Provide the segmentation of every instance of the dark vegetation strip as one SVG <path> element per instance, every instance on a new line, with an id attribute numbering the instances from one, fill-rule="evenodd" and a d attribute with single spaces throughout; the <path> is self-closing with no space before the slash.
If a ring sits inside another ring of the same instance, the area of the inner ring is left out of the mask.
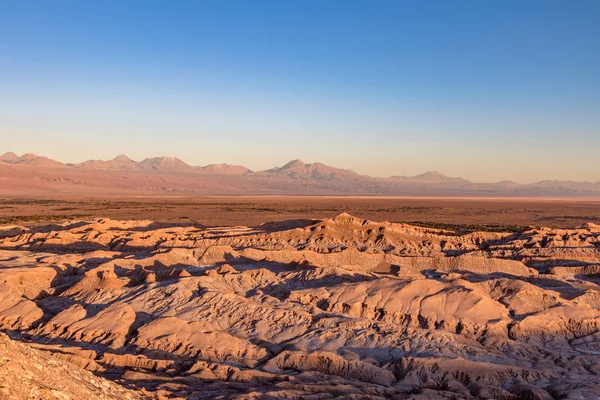
<path id="1" fill-rule="evenodd" d="M 500 232 L 521 233 L 529 229 L 531 226 L 507 224 L 508 225 L 500 224 L 456 224 L 422 221 L 408 221 L 407 224 L 427 228 L 440 229 L 464 233 L 481 232 Z"/>
<path id="2" fill-rule="evenodd" d="M 0 224 L 16 224 L 26 222 L 32 222 L 36 223 L 43 222 L 58 222 L 71 220 L 76 219 L 80 219 L 90 217 L 90 214 L 67 214 L 47 215 L 43 215 L 35 214 L 33 215 L 24 215 L 14 216 L 0 217 Z"/>

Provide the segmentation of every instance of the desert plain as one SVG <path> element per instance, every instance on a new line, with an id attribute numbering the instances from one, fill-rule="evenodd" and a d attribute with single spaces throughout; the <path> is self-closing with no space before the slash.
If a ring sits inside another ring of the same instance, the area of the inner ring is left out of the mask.
<path id="1" fill-rule="evenodd" d="M 140 219 L 177 224 L 195 224 L 199 226 L 257 226 L 268 222 L 296 220 L 300 223 L 331 217 L 343 212 L 378 221 L 399 222 L 428 227 L 448 228 L 460 230 L 518 230 L 530 226 L 544 226 L 556 228 L 573 228 L 588 222 L 600 223 L 600 197 L 575 198 L 571 197 L 525 197 L 423 196 L 328 196 L 324 195 L 302 196 L 289 195 L 187 196 L 164 196 L 90 197 L 56 195 L 52 197 L 0 197 L 0 224 L 38 225 L 80 219 L 107 218 L 119 220 Z"/>
<path id="2" fill-rule="evenodd" d="M 600 397 L 600 225 L 600 201 L 593 199 L 569 199 L 450 197 L 290 196 L 122 197 L 58 197 L 52 198 L 7 198 L 0 200 L 0 330 L 0 398 L 73 399 L 213 399 L 591 399 Z"/>

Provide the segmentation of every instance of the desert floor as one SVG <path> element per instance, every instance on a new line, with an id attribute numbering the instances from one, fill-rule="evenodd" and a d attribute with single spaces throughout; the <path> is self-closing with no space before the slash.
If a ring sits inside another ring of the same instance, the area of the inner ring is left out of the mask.
<path id="1" fill-rule="evenodd" d="M 402 222 L 431 227 L 473 230 L 512 230 L 531 225 L 559 228 L 572 228 L 587 222 L 600 223 L 600 199 L 576 198 L 551 199 L 537 198 L 433 197 L 403 197 L 291 196 L 209 196 L 205 197 L 162 197 L 94 198 L 60 197 L 50 198 L 10 198 L 0 199 L 0 224 L 37 224 L 83 218 L 139 219 L 178 223 L 193 223 L 208 226 L 254 226 L 271 221 L 323 219 L 344 212 L 367 219 L 379 221 Z"/>

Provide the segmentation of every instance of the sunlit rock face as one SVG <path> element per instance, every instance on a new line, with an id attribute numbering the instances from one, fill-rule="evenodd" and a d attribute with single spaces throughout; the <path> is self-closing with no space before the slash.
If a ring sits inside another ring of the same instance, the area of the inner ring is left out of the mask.
<path id="1" fill-rule="evenodd" d="M 597 276 L 600 271 L 600 229 L 592 224 L 569 230 L 533 228 L 517 233 L 457 232 L 360 219 L 346 213 L 307 225 L 267 224 L 262 227 L 203 227 L 167 225 L 149 221 L 117 221 L 101 219 L 37 227 L 0 226 L 0 328 L 39 352 L 79 369 L 83 368 L 137 390 L 131 394 L 153 398 L 398 398 L 540 398 L 597 398 L 600 391 L 600 296 Z"/>

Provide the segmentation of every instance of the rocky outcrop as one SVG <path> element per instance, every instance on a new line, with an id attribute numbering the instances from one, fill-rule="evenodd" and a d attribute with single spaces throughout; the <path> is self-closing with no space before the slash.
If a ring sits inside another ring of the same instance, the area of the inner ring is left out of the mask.
<path id="1" fill-rule="evenodd" d="M 141 348 L 166 352 L 203 360 L 253 367 L 266 358 L 268 353 L 264 348 L 260 348 L 247 341 L 235 337 L 225 332 L 217 330 L 211 325 L 204 322 L 193 322 L 173 317 L 165 317 L 154 321 L 140 328 L 134 344 Z"/>
<path id="2" fill-rule="evenodd" d="M 285 370 L 310 371 L 317 371 L 325 374 L 337 376 L 347 379 L 356 380 L 387 386 L 391 385 L 397 380 L 391 371 L 383 369 L 374 365 L 356 360 L 348 361 L 342 357 L 332 353 L 322 352 L 308 354 L 301 352 L 289 352 L 285 351 L 270 360 L 265 367 L 265 371 L 276 372 L 281 372 Z"/>
<path id="3" fill-rule="evenodd" d="M 129 390 L 110 381 L 96 376 L 68 362 L 59 360 L 45 353 L 9 339 L 5 334 L 0 333 L 0 398 L 9 400 L 32 399 L 46 400 L 67 399 L 131 400 L 149 398 L 140 392 Z"/>
<path id="4" fill-rule="evenodd" d="M 19 295 L 18 291 L 6 284 L 0 284 L 0 329 L 18 330 L 27 329 L 31 327 L 43 317 L 43 312 L 34 302 Z"/>
<path id="5" fill-rule="evenodd" d="M 118 348 L 122 347 L 125 343 L 129 331 L 136 318 L 136 312 L 127 304 L 114 303 L 93 316 L 87 316 L 87 311 L 81 305 L 75 305 L 68 309 L 58 314 L 47 323 L 36 330 L 37 334 L 53 337 L 58 337 L 71 341 L 75 341 L 104 344 L 111 347 Z"/>

